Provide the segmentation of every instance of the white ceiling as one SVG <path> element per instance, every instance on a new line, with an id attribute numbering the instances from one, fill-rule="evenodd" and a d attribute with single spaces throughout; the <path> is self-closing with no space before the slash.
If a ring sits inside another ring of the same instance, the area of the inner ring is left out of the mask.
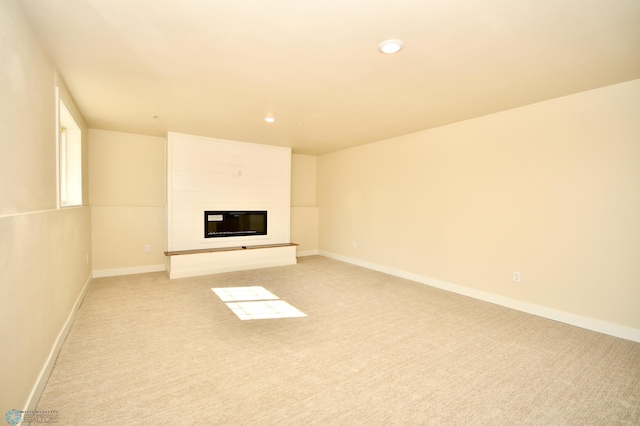
<path id="1" fill-rule="evenodd" d="M 640 0 L 213 0 L 21 0 L 29 18 L 91 128 L 163 136 L 168 131 L 291 147 L 298 153 L 319 154 L 405 134 L 585 90 L 640 78 Z M 406 47 L 396 55 L 383 55 L 376 50 L 378 43 L 389 38 L 403 39 Z M 268 125 L 262 119 L 272 114 L 278 121 Z"/>

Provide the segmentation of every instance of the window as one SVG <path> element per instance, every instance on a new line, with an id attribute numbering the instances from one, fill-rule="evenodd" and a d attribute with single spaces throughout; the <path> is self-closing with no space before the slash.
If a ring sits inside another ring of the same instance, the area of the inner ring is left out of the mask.
<path id="1" fill-rule="evenodd" d="M 82 205 L 82 163 L 81 140 L 81 130 L 62 100 L 58 96 L 58 125 L 59 129 L 58 136 L 58 172 L 59 202 L 60 206 L 75 206 Z"/>

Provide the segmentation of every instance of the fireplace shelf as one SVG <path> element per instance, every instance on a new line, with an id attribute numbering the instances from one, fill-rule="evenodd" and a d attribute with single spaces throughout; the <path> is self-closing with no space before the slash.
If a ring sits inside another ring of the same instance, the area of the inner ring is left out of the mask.
<path id="1" fill-rule="evenodd" d="M 189 255 L 206 253 L 221 252 L 238 251 L 260 249 L 276 248 L 285 247 L 298 246 L 298 243 L 283 243 L 279 244 L 253 245 L 216 248 L 197 249 L 191 250 L 169 251 L 164 252 L 165 256 L 170 256 Z"/>

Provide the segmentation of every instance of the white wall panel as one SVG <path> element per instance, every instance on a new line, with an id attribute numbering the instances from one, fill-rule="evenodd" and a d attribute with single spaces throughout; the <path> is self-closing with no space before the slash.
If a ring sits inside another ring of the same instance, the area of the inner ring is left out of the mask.
<path id="1" fill-rule="evenodd" d="M 171 256 L 168 271 L 170 278 L 180 278 L 226 272 L 281 266 L 291 265 L 296 263 L 296 246 L 290 246 L 288 247 L 277 247 L 261 249 L 196 254 Z"/>
<path id="2" fill-rule="evenodd" d="M 278 244 L 290 242 L 291 150 L 287 148 L 208 138 L 175 133 L 168 133 L 167 212 L 167 251 L 229 247 L 251 244 Z M 268 234 L 264 236 L 204 238 L 204 210 L 268 210 Z"/>

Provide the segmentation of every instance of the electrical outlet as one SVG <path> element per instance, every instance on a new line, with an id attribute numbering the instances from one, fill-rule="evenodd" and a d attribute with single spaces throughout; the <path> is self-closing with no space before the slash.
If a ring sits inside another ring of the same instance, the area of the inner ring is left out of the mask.
<path id="1" fill-rule="evenodd" d="M 514 270 L 513 275 L 513 281 L 516 282 L 520 282 L 521 280 L 520 272 L 515 272 Z"/>
<path id="2" fill-rule="evenodd" d="M 357 243 L 358 242 L 354 241 L 352 242 L 352 246 L 354 249 L 357 248 Z"/>
<path id="3" fill-rule="evenodd" d="M 150 245 L 145 245 L 144 247 L 144 251 L 145 253 L 149 253 L 151 250 Z"/>

